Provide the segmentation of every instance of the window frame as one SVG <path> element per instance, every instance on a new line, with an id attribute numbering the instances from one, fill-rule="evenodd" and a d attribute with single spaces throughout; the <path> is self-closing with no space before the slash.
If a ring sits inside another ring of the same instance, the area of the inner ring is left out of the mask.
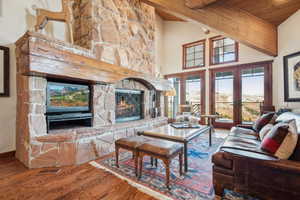
<path id="1" fill-rule="evenodd" d="M 235 59 L 231 61 L 229 61 L 214 63 L 213 60 L 214 55 L 213 50 L 214 50 L 213 46 L 213 42 L 220 40 L 222 40 L 226 38 L 228 38 L 229 37 L 218 35 L 220 36 L 217 36 L 209 38 L 209 62 L 210 66 L 213 66 L 218 65 L 231 63 L 238 62 L 239 60 L 239 44 L 238 42 L 234 40 L 235 42 Z"/>
<path id="2" fill-rule="evenodd" d="M 183 56 L 182 57 L 183 61 L 181 62 L 183 62 L 182 69 L 185 70 L 198 68 L 205 67 L 206 65 L 205 59 L 206 57 L 206 39 L 204 39 L 202 40 L 196 41 L 191 43 L 183 44 L 182 47 L 182 52 Z M 196 65 L 192 67 L 188 67 L 186 66 L 187 62 L 186 57 L 186 52 L 187 48 L 198 45 L 201 45 L 199 44 L 203 45 L 203 65 Z"/>
<path id="3" fill-rule="evenodd" d="M 201 86 L 201 113 L 203 116 L 206 112 L 206 95 L 205 97 L 206 91 L 206 70 L 196 70 L 198 71 L 184 72 L 172 74 L 168 74 L 164 76 L 165 79 L 172 78 L 179 78 L 180 80 L 180 90 L 181 90 L 179 98 L 179 104 L 185 104 L 186 100 L 186 80 L 188 76 L 200 75 L 199 76 L 202 81 Z M 204 124 L 205 124 L 205 119 L 203 118 L 201 118 L 201 123 Z M 176 119 L 171 119 L 171 121 L 174 121 Z M 165 106 L 166 108 L 169 106 Z"/>

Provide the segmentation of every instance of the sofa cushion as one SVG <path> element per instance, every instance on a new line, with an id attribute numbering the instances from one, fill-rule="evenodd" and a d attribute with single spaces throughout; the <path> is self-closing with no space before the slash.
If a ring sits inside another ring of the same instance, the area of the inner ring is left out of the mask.
<path id="1" fill-rule="evenodd" d="M 271 131 L 274 126 L 273 124 L 268 124 L 266 125 L 260 130 L 259 134 L 259 138 L 262 142 L 264 138 L 270 131 Z"/>
<path id="2" fill-rule="evenodd" d="M 229 135 L 230 136 L 239 137 L 248 139 L 252 139 L 257 140 L 258 136 L 258 134 L 257 133 L 250 129 L 238 127 L 232 127 L 230 132 Z"/>
<path id="3" fill-rule="evenodd" d="M 238 137 L 228 136 L 226 140 L 220 149 L 225 151 L 231 149 L 245 151 L 252 152 L 260 154 L 268 155 L 272 155 L 269 153 L 264 151 L 260 148 L 261 142 L 257 140 L 250 139 Z"/>
<path id="4" fill-rule="evenodd" d="M 293 120 L 287 123 L 283 122 L 275 125 L 272 129 L 265 137 L 262 142 L 261 147 L 261 149 L 270 153 L 281 159 L 287 159 L 292 155 L 297 144 L 298 138 L 297 129 L 295 120 Z"/>
<path id="5" fill-rule="evenodd" d="M 271 121 L 275 113 L 274 112 L 271 112 L 264 114 L 258 119 L 256 121 L 253 125 L 253 129 L 257 132 L 258 132 L 266 125 Z"/>

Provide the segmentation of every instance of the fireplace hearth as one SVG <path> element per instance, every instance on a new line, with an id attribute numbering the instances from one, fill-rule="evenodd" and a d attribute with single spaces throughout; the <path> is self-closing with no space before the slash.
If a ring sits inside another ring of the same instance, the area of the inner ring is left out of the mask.
<path id="1" fill-rule="evenodd" d="M 138 120 L 143 119 L 143 108 L 144 96 L 144 92 L 139 90 L 118 89 L 116 91 L 116 121 L 117 123 Z"/>

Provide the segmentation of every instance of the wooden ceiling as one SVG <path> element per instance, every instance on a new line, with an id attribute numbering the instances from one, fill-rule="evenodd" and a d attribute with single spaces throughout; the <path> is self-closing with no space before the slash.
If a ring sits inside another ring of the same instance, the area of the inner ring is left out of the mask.
<path id="1" fill-rule="evenodd" d="M 277 26 L 283 22 L 290 16 L 300 9 L 300 0 L 219 0 L 216 4 L 222 4 L 230 6 L 244 10 L 255 16 L 256 16 Z"/>
<path id="2" fill-rule="evenodd" d="M 268 22 L 273 24 L 277 26 L 283 22 L 290 16 L 300 9 L 300 0 L 204 0 L 204 3 L 209 3 L 216 4 L 225 5 L 243 10 Z M 169 21 L 186 21 L 182 19 L 173 15 L 167 13 L 162 10 L 156 9 L 157 14 L 164 20 Z M 187 0 L 187 4 L 194 7 L 198 8 L 204 4 L 199 0 Z M 199 5 L 198 7 L 194 5 Z"/>
<path id="3" fill-rule="evenodd" d="M 173 15 L 163 11 L 164 10 L 156 9 L 156 12 L 163 20 L 168 21 L 186 21 L 182 19 Z"/>

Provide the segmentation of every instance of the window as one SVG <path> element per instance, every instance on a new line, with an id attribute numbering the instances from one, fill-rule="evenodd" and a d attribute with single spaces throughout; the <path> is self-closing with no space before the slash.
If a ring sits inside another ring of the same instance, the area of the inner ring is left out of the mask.
<path id="1" fill-rule="evenodd" d="M 263 67 L 259 67 L 244 69 L 241 72 L 242 94 L 241 93 L 242 103 L 242 123 L 246 124 L 254 122 L 259 116 L 260 114 L 260 108 L 264 103 L 264 96 L 265 92 L 264 89 L 265 83 L 264 85 L 265 77 L 265 71 Z"/>
<path id="2" fill-rule="evenodd" d="M 210 41 L 210 64 L 213 65 L 225 63 L 236 62 L 238 61 L 238 43 L 231 39 L 226 37 L 216 36 L 218 37 L 211 38 Z"/>
<path id="3" fill-rule="evenodd" d="M 175 119 L 176 115 L 180 112 L 180 105 L 191 105 L 192 109 L 192 113 L 196 115 L 205 114 L 205 71 L 201 71 L 197 71 L 181 73 L 166 75 L 165 78 L 169 80 L 172 84 L 176 91 L 176 96 L 171 97 L 167 97 L 168 103 L 166 107 L 167 115 L 169 119 Z"/>
<path id="4" fill-rule="evenodd" d="M 202 114 L 201 113 L 201 96 L 202 98 L 201 91 L 201 79 L 200 75 L 189 75 L 191 76 L 187 76 L 185 80 L 185 100 L 186 104 L 188 104 L 192 106 L 192 113 L 198 115 Z"/>
<path id="5" fill-rule="evenodd" d="M 226 71 L 222 72 L 217 72 L 215 75 L 215 113 L 221 116 L 218 120 L 217 118 L 216 121 L 221 122 L 226 122 L 228 123 L 233 122 L 234 114 L 233 104 L 234 96 L 234 77 L 233 72 L 229 71 Z"/>
<path id="6" fill-rule="evenodd" d="M 252 124 L 259 116 L 262 111 L 262 107 L 269 107 L 273 105 L 272 100 L 272 61 L 265 61 L 267 62 L 252 63 L 227 67 L 216 68 L 210 70 L 210 81 L 211 89 L 210 93 L 211 105 L 211 113 L 218 113 L 221 117 L 214 121 L 214 126 L 220 128 L 230 128 L 237 124 Z"/>
<path id="7" fill-rule="evenodd" d="M 176 91 L 176 96 L 172 97 L 168 97 L 168 112 L 167 114 L 168 118 L 174 119 L 179 110 L 180 100 L 180 85 L 181 81 L 180 78 L 168 78 L 168 79 L 172 84 Z"/>
<path id="8" fill-rule="evenodd" d="M 183 45 L 183 69 L 190 69 L 194 68 L 203 67 L 205 64 L 205 40 L 200 40 L 202 41 L 199 41 Z"/>

